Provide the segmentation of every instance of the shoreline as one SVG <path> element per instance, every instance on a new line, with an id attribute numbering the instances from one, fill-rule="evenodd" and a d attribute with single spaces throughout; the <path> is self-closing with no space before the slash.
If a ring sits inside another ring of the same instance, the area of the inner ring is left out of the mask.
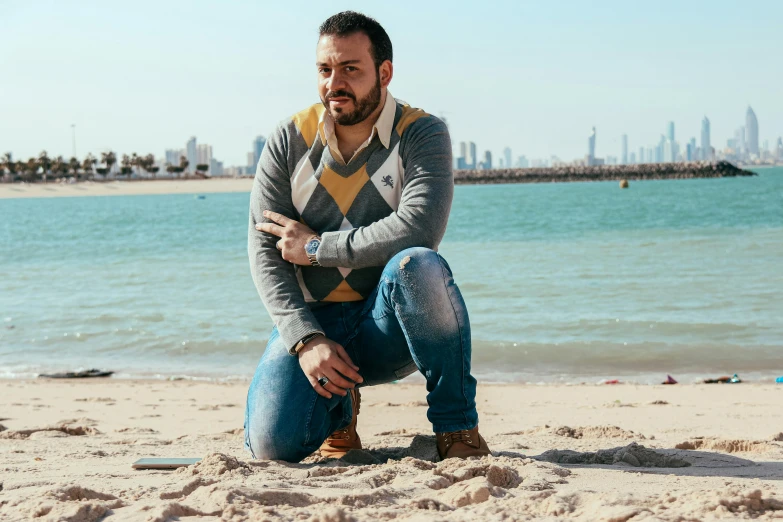
<path id="1" fill-rule="evenodd" d="M 224 178 L 180 180 L 172 179 L 123 181 L 94 182 L 90 181 L 74 183 L 26 183 L 0 184 L 0 199 L 13 199 L 69 197 L 107 196 L 156 195 L 237 193 L 250 192 L 252 188 L 253 178 Z"/>
<path id="2" fill-rule="evenodd" d="M 756 176 L 756 173 L 736 167 L 728 162 L 705 163 L 693 162 L 689 163 L 595 166 L 577 166 L 546 168 L 476 170 L 454 170 L 455 185 L 471 185 L 521 183 L 605 182 L 622 180 L 641 181 L 714 178 Z M 0 183 L 0 199 L 104 196 L 155 195 L 229 193 L 248 193 L 252 190 L 253 176 L 244 178 L 168 179 L 115 180 L 105 182 L 85 181 L 73 183 Z"/>

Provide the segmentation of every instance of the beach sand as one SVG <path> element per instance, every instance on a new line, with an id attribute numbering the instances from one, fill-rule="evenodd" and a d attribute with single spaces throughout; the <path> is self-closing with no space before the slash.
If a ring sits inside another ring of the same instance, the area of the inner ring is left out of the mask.
<path id="1" fill-rule="evenodd" d="M 21 198 L 66 197 L 120 195 L 198 194 L 234 192 L 251 192 L 253 177 L 245 178 L 225 178 L 182 180 L 169 179 L 159 180 L 92 182 L 83 182 L 70 184 L 62 183 L 6 184 L 0 183 L 0 199 Z"/>
<path id="2" fill-rule="evenodd" d="M 446 520 L 452 521 L 556 519 L 571 520 L 705 520 L 729 518 L 783 519 L 783 386 L 771 384 L 649 386 L 622 385 L 480 385 L 478 395 L 481 430 L 496 455 L 484 459 L 435 461 L 434 441 L 426 417 L 426 390 L 415 381 L 364 389 L 359 429 L 367 451 L 351 452 L 343 461 L 310 459 L 300 464 L 252 460 L 244 451 L 242 429 L 246 383 L 116 380 L 54 381 L 38 380 L 0 382 L 0 520 L 47 520 L 92 521 L 107 518 L 132 521 L 195 520 Z M 202 463 L 175 471 L 134 471 L 130 465 L 141 457 L 203 457 Z"/>

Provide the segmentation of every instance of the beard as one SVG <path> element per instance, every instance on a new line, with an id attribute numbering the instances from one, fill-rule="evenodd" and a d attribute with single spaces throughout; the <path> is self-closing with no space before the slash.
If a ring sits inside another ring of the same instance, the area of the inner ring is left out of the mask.
<path id="1" fill-rule="evenodd" d="M 369 117 L 376 109 L 380 105 L 381 95 L 381 87 L 379 74 L 376 74 L 376 83 L 367 95 L 361 99 L 357 100 L 355 95 L 344 90 L 332 91 L 328 91 L 322 101 L 323 104 L 336 123 L 343 126 L 351 126 L 360 123 Z M 329 105 L 329 98 L 343 97 L 350 98 L 354 103 L 354 111 L 346 112 L 341 106 L 332 110 Z"/>

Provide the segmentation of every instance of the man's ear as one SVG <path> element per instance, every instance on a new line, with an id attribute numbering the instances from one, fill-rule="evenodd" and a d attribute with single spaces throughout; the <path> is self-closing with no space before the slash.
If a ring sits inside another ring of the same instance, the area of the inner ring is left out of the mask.
<path id="1" fill-rule="evenodd" d="M 380 65 L 379 70 L 380 83 L 383 88 L 387 87 L 391 81 L 393 76 L 393 65 L 391 61 L 387 60 Z"/>

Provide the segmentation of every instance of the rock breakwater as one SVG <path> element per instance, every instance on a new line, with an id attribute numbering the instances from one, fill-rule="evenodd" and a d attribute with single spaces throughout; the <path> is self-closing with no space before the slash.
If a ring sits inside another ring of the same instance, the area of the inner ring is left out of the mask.
<path id="1" fill-rule="evenodd" d="M 473 170 L 458 170 L 454 172 L 455 184 L 523 183 L 598 181 L 643 180 L 715 178 L 745 176 L 756 176 L 754 172 L 742 169 L 726 161 L 716 162 L 691 162 L 625 165 L 569 166 L 546 168 Z"/>

